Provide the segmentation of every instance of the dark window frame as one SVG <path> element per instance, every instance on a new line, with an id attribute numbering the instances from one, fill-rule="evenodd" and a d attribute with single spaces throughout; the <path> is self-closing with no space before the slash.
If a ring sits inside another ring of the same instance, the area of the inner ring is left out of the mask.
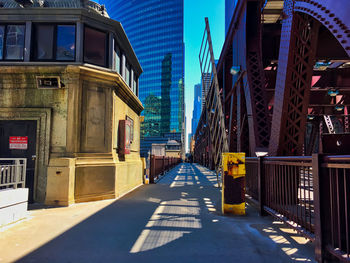
<path id="1" fill-rule="evenodd" d="M 101 67 L 109 68 L 109 42 L 108 31 L 105 31 L 95 27 L 85 24 L 84 23 L 83 32 L 83 63 L 85 63 Z M 86 44 L 85 42 L 86 28 L 90 28 L 91 29 L 105 34 L 105 63 L 103 66 L 101 65 L 85 61 L 85 52 Z"/>
<path id="2" fill-rule="evenodd" d="M 0 62 L 9 61 L 24 61 L 25 54 L 26 38 L 26 36 L 25 38 L 27 28 L 25 23 L 1 23 L 0 26 L 4 26 L 4 35 L 3 46 L 2 55 L 2 59 L 0 59 Z M 6 45 L 7 39 L 7 27 L 9 26 L 24 26 L 25 30 L 24 31 L 24 36 L 23 53 L 23 59 L 6 59 L 7 51 Z"/>
<path id="3" fill-rule="evenodd" d="M 32 27 L 31 40 L 31 61 L 44 62 L 76 62 L 77 52 L 76 48 L 77 46 L 77 35 L 78 35 L 76 23 L 33 23 Z M 74 26 L 75 28 L 75 32 L 74 47 L 75 45 L 74 54 L 74 59 L 72 60 L 57 60 L 56 55 L 57 57 L 57 30 L 58 26 Z M 54 27 L 53 37 L 52 54 L 53 59 L 38 59 L 36 58 L 37 54 L 35 42 L 37 38 L 36 26 L 38 25 L 46 25 L 50 26 L 50 25 Z"/>

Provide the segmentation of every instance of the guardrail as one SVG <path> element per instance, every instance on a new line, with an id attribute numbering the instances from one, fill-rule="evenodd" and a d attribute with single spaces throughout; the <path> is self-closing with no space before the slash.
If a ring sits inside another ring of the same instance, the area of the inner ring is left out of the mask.
<path id="1" fill-rule="evenodd" d="M 13 159 L 5 158 L 0 158 L 0 190 L 10 188 L 25 188 L 26 168 L 26 159 L 18 158 Z"/>
<path id="2" fill-rule="evenodd" d="M 155 180 L 159 178 L 160 175 L 171 169 L 181 162 L 181 158 L 171 157 L 159 156 L 151 155 L 150 158 L 150 183 L 154 183 Z"/>
<path id="3" fill-rule="evenodd" d="M 350 162 L 350 156 L 329 156 L 316 154 L 312 156 L 292 157 L 269 157 L 247 158 L 246 164 L 247 168 L 246 189 L 247 194 L 259 205 L 261 214 L 268 213 L 285 222 L 309 239 L 315 242 L 316 261 L 322 262 L 329 259 L 332 263 L 335 259 L 346 262 L 350 262 Z"/>

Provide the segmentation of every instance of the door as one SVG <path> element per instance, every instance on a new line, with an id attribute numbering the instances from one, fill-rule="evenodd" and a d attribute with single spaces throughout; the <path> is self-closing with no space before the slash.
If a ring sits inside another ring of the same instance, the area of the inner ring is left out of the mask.
<path id="1" fill-rule="evenodd" d="M 34 183 L 35 171 L 36 149 L 36 145 L 37 123 L 36 121 L 0 121 L 0 158 L 27 158 L 26 185 L 29 190 L 29 196 L 28 201 L 33 204 L 34 198 Z"/>

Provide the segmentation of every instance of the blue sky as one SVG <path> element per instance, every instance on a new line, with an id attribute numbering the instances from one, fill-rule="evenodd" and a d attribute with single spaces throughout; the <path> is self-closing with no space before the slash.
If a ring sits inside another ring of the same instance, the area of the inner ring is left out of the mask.
<path id="1" fill-rule="evenodd" d="M 198 57 L 205 26 L 205 22 L 204 18 L 208 16 L 213 44 L 215 58 L 218 59 L 224 42 L 225 28 L 225 0 L 200 0 L 202 1 L 194 0 L 184 0 L 184 31 L 185 53 L 185 93 L 186 115 L 187 120 L 186 127 L 186 141 L 191 128 L 191 122 L 193 106 L 194 89 L 194 85 L 200 83 L 200 72 L 199 59 Z"/>

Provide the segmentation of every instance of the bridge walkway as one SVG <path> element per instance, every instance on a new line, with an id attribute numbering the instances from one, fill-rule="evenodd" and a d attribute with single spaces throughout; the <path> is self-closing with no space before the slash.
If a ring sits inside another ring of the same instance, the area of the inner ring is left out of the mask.
<path id="1" fill-rule="evenodd" d="M 213 262 L 314 262 L 314 246 L 280 222 L 276 222 L 270 217 L 260 217 L 256 209 L 247 203 L 247 216 L 222 216 L 220 212 L 221 201 L 220 192 L 216 185 L 216 175 L 198 164 L 179 164 L 156 184 L 143 186 L 120 199 L 78 204 L 65 208 L 42 208 L 31 211 L 31 218 L 7 229 L 0 229 L 0 262 L 60 262 L 119 262 L 163 262 L 200 263 Z"/>

